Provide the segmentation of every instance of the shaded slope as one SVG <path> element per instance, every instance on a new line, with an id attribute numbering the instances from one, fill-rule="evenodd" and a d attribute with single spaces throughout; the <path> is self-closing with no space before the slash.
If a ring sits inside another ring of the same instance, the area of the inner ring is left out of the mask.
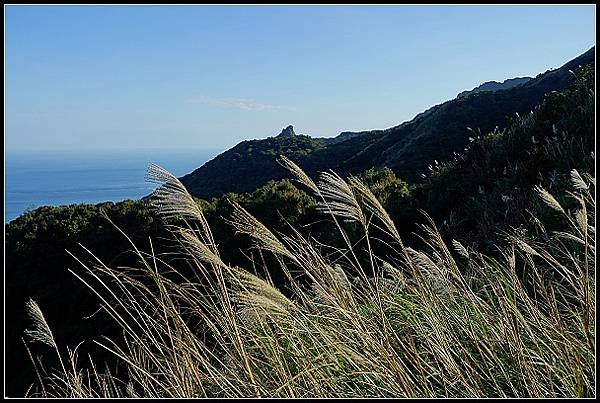
<path id="1" fill-rule="evenodd" d="M 254 190 L 269 180 L 287 177 L 285 170 L 277 165 L 274 158 L 280 154 L 288 155 L 311 174 L 332 168 L 341 174 L 357 173 L 370 168 L 389 167 L 401 177 L 414 182 L 432 161 L 448 159 L 455 152 L 461 152 L 471 137 L 493 130 L 497 126 L 503 127 L 507 121 L 507 117 L 527 113 L 543 100 L 545 94 L 551 91 L 561 91 L 574 81 L 574 77 L 570 70 L 574 70 L 580 65 L 586 65 L 594 62 L 595 48 L 591 49 L 558 69 L 543 73 L 525 83 L 506 90 L 476 92 L 435 106 L 416 116 L 413 120 L 385 130 L 345 133 L 336 139 L 317 139 L 306 136 L 279 137 L 262 140 L 245 141 L 228 150 L 181 179 L 191 193 L 200 198 L 210 198 L 229 192 L 244 192 Z"/>

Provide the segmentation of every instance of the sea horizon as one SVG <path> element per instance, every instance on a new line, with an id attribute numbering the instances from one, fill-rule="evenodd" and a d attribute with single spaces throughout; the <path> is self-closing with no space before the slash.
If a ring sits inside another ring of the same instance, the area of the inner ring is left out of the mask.
<path id="1" fill-rule="evenodd" d="M 95 204 L 105 202 L 116 202 L 129 199 L 139 199 L 152 191 L 156 185 L 144 181 L 144 176 L 149 163 L 156 163 L 179 177 L 191 172 L 223 151 L 217 149 L 145 148 L 128 149 L 76 150 L 65 149 L 45 150 L 12 150 L 5 153 L 5 209 L 4 220 L 5 224 L 17 218 L 26 212 L 42 206 L 59 206 L 84 203 Z"/>

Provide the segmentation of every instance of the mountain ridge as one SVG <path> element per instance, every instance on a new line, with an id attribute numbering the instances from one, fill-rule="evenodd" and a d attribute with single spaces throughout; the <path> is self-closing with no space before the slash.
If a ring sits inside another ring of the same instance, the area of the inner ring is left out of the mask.
<path id="1" fill-rule="evenodd" d="M 507 79 L 501 82 L 495 81 L 488 81 L 468 91 L 464 91 L 458 94 L 457 98 L 470 95 L 471 94 L 483 91 L 495 91 L 512 88 L 523 84 L 531 80 L 533 77 L 516 77 L 514 78 Z"/>
<path id="2" fill-rule="evenodd" d="M 288 178 L 289 174 L 277 164 L 276 157 L 282 153 L 298 163 L 310 176 L 331 168 L 343 176 L 373 168 L 390 167 L 399 177 L 414 182 L 432 161 L 448 159 L 454 153 L 463 149 L 473 134 L 468 128 L 485 133 L 505 125 L 511 115 L 529 113 L 550 91 L 559 91 L 567 87 L 574 79 L 572 72 L 577 66 L 595 63 L 595 46 L 587 51 L 556 69 L 544 72 L 531 79 L 507 89 L 476 92 L 435 105 L 416 115 L 413 119 L 387 129 L 351 132 L 346 131 L 333 138 L 314 138 L 306 135 L 280 136 L 257 140 L 245 140 L 214 158 L 192 172 L 180 178 L 182 182 L 195 197 L 208 199 L 230 192 L 250 192 L 270 180 Z"/>

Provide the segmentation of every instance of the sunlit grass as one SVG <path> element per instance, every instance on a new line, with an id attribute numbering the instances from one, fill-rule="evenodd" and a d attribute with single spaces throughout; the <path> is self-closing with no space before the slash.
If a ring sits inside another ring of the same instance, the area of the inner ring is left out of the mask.
<path id="1" fill-rule="evenodd" d="M 235 202 L 230 222 L 236 231 L 251 237 L 255 250 L 274 259 L 252 261 L 248 268 L 234 267 L 224 262 L 203 213 L 176 178 L 155 165 L 148 175 L 160 185 L 153 203 L 180 242 L 179 261 L 184 260 L 194 273 L 186 275 L 158 256 L 142 252 L 131 243 L 139 258 L 139 268 L 125 270 L 106 266 L 101 261 L 72 272 L 97 295 L 102 307 L 122 329 L 124 341 L 104 339 L 100 334 L 95 342 L 115 354 L 127 370 L 115 376 L 103 368 L 78 368 L 76 352 L 57 346 L 40 310 L 33 301 L 28 307 L 36 322 L 29 335 L 52 346 L 65 365 L 40 376 L 40 383 L 30 390 L 30 396 L 101 397 L 364 397 L 595 397 L 595 179 L 573 170 L 571 198 L 577 202 L 574 210 L 565 209 L 547 190 L 537 188 L 540 197 L 567 222 L 568 229 L 536 243 L 512 233 L 494 256 L 483 255 L 454 241 L 449 248 L 431 219 L 421 226 L 422 248 L 405 246 L 393 221 L 367 186 L 354 176 L 347 180 L 327 172 L 315 183 L 289 159 L 280 160 L 319 201 L 319 210 L 334 222 L 343 247 L 328 247 L 292 228 L 288 236 L 271 231 Z M 279 290 L 268 276 L 254 274 L 282 272 L 288 291 Z M 357 226 L 363 236 L 358 243 L 347 233 L 348 226 Z M 374 244 L 388 246 L 384 255 L 375 252 Z M 264 268 L 267 261 L 277 263 Z"/>

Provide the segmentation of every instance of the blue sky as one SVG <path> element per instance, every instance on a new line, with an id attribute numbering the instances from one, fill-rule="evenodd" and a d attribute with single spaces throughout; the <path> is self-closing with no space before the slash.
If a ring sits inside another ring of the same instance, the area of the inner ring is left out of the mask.
<path id="1" fill-rule="evenodd" d="M 595 45 L 595 6 L 138 6 L 6 6 L 5 11 L 5 139 L 7 151 L 32 150 L 163 148 L 228 148 L 245 139 L 275 135 L 287 124 L 293 124 L 297 132 L 326 138 L 347 130 L 361 130 L 390 127 L 409 119 L 426 108 L 455 97 L 457 93 L 487 81 L 536 74 L 561 65 Z"/>

